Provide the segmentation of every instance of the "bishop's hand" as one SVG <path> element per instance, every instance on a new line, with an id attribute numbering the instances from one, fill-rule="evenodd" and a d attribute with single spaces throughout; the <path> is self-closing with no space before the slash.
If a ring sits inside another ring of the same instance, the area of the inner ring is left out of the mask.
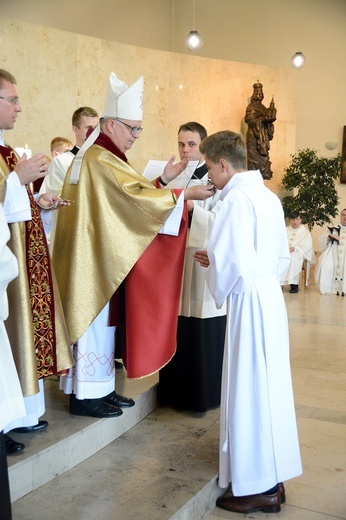
<path id="1" fill-rule="evenodd" d="M 175 179 L 178 175 L 182 173 L 186 167 L 188 163 L 188 159 L 186 158 L 185 158 L 180 161 L 176 163 L 174 163 L 175 158 L 174 154 L 167 163 L 161 176 L 161 179 L 167 184 L 171 181 Z"/>

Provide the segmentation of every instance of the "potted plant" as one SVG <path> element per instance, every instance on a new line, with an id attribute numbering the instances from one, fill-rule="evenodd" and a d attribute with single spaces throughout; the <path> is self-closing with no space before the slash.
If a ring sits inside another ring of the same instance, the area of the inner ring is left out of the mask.
<path id="1" fill-rule="evenodd" d="M 282 186 L 284 190 L 292 192 L 294 190 L 293 194 L 284 196 L 282 202 L 286 217 L 292 211 L 298 211 L 301 215 L 303 222 L 307 224 L 310 232 L 314 225 L 322 226 L 327 223 L 331 223 L 333 218 L 337 217 L 339 197 L 335 185 L 335 180 L 340 176 L 341 168 L 341 154 L 331 158 L 323 157 L 318 157 L 316 150 L 308 149 L 299 150 L 296 154 L 291 155 L 291 161 L 288 167 L 284 171 L 284 175 L 282 179 Z"/>

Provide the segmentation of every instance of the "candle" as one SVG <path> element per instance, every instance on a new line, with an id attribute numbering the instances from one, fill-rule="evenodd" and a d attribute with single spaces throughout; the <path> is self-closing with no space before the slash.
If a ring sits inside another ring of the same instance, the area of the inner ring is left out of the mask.
<path id="1" fill-rule="evenodd" d="M 16 146 L 15 151 L 20 158 L 22 157 L 25 152 L 27 159 L 28 159 L 32 157 L 32 153 L 31 149 L 29 149 L 27 144 L 25 144 L 25 147 L 17 147 Z"/>
<path id="2" fill-rule="evenodd" d="M 26 143 L 24 148 L 24 152 L 26 155 L 27 159 L 30 159 L 32 156 L 32 152 L 30 148 L 29 150 L 27 143 Z"/>

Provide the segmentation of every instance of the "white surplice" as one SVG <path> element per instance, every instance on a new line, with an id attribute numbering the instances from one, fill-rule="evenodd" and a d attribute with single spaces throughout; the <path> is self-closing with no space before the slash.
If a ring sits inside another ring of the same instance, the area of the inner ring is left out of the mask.
<path id="1" fill-rule="evenodd" d="M 304 225 L 300 225 L 299 228 L 295 229 L 290 226 L 286 227 L 287 237 L 289 247 L 293 247 L 295 249 L 290 254 L 291 260 L 285 271 L 281 276 L 280 281 L 281 285 L 292 284 L 299 285 L 299 276 L 302 269 L 304 259 L 310 262 L 314 261 L 315 255 L 314 255 L 312 238 L 310 232 L 306 229 Z"/>
<path id="2" fill-rule="evenodd" d="M 189 230 L 185 258 L 184 272 L 179 315 L 187 317 L 203 318 L 210 318 L 218 316 L 224 316 L 227 311 L 225 306 L 221 309 L 217 309 L 213 298 L 205 282 L 205 269 L 198 263 L 194 260 L 193 255 L 196 249 L 206 249 L 211 231 L 218 213 L 221 207 L 220 194 L 218 190 L 216 194 L 204 201 L 194 201 L 194 208 L 192 222 Z M 208 173 L 202 179 L 190 180 L 189 187 L 208 181 Z"/>
<path id="3" fill-rule="evenodd" d="M 226 488 L 231 481 L 234 496 L 240 496 L 264 492 L 278 483 L 297 476 L 302 473 L 290 370 L 288 324 L 286 307 L 278 279 L 290 260 L 283 211 L 279 199 L 265 186 L 259 170 L 235 174 L 221 192 L 223 203 L 212 232 L 208 248 L 210 265 L 206 272 L 207 284 L 219 308 L 227 299 L 227 326 L 223 367 L 221 412 L 219 487 Z"/>
<path id="4" fill-rule="evenodd" d="M 44 179 L 39 192 L 40 195 L 47 193 L 49 193 L 60 196 L 63 186 L 66 174 L 75 156 L 72 152 L 68 151 L 53 158 L 48 167 L 48 174 Z M 56 222 L 59 210 L 41 211 L 41 217 L 45 232 L 47 236 L 47 240 L 50 246 L 50 252 L 52 255 L 52 247 L 53 245 Z"/>

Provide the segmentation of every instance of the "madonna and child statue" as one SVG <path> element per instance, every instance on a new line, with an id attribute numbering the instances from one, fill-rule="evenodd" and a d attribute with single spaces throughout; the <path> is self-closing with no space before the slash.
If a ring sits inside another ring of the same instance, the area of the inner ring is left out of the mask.
<path id="1" fill-rule="evenodd" d="M 264 179 L 271 179 L 273 175 L 271 168 L 271 162 L 269 156 L 270 142 L 273 138 L 274 132 L 274 123 L 276 119 L 276 110 L 273 97 L 268 108 L 261 103 L 264 97 L 263 92 L 263 85 L 258 81 L 253 86 L 253 94 L 247 107 L 244 121 L 247 125 L 246 139 L 246 143 L 248 158 L 248 170 L 255 170 L 259 169 Z"/>

